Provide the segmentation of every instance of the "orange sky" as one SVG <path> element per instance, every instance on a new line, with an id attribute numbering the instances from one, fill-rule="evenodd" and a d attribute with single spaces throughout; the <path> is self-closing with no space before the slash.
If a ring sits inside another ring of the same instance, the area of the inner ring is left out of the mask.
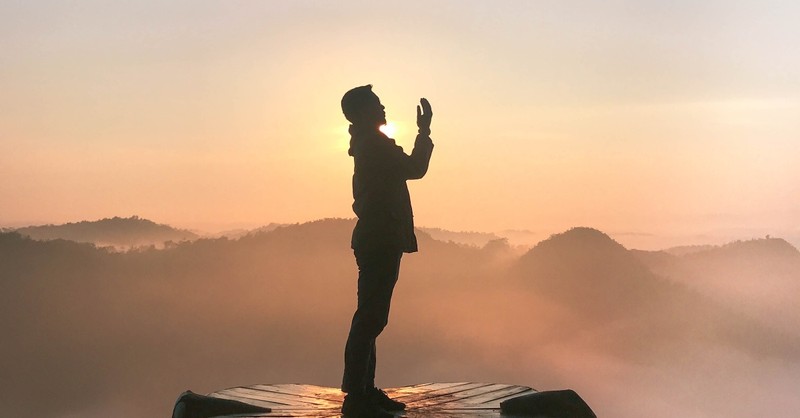
<path id="1" fill-rule="evenodd" d="M 396 140 L 410 152 L 414 131 L 414 105 L 424 95 L 434 107 L 433 137 L 436 147 L 428 176 L 411 184 L 417 224 L 463 230 L 532 229 L 554 231 L 580 224 L 613 231 L 696 233 L 712 229 L 742 228 L 770 234 L 796 233 L 800 210 L 800 100 L 799 5 L 776 1 L 641 2 L 478 1 L 408 2 L 169 2 L 144 1 L 126 5 L 101 2 L 3 3 L 0 13 L 0 226 L 136 215 L 161 222 L 213 230 L 230 226 L 302 221 L 325 217 L 350 217 L 352 160 L 347 155 L 347 124 L 338 108 L 342 93 L 353 86 L 371 83 L 387 108 L 387 118 L 397 126 Z"/>

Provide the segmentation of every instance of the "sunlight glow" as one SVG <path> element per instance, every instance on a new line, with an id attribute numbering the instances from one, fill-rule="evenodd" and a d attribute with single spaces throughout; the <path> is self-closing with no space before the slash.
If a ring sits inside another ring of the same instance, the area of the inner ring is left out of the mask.
<path id="1" fill-rule="evenodd" d="M 393 138 L 397 131 L 397 128 L 395 124 L 391 122 L 386 122 L 388 123 L 384 125 L 379 128 L 381 132 L 382 132 L 389 137 Z"/>

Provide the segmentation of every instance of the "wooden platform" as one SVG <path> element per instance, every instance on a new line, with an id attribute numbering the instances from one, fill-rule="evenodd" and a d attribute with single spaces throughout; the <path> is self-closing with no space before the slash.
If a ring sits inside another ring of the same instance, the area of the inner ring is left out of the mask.
<path id="1" fill-rule="evenodd" d="M 440 417 L 455 418 L 500 417 L 500 401 L 535 392 L 530 387 L 503 384 L 459 382 L 457 383 L 428 383 L 397 388 L 385 389 L 388 395 L 407 404 L 407 410 L 395 415 L 399 417 L 418 418 L 431 418 Z M 247 415 L 235 415 L 235 417 L 339 417 L 343 394 L 339 389 L 310 385 L 287 384 L 259 385 L 230 388 L 211 393 L 210 396 L 235 400 L 269 408 L 273 411 L 265 414 Z"/>

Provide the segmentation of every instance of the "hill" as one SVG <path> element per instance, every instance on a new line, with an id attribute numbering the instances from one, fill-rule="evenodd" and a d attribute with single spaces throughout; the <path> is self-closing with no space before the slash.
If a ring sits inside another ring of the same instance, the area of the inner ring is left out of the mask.
<path id="1" fill-rule="evenodd" d="M 686 245 L 682 246 L 671 247 L 663 250 L 663 252 L 674 255 L 679 256 L 701 252 L 709 250 L 716 247 L 713 245 Z"/>
<path id="2" fill-rule="evenodd" d="M 686 281 L 659 274 L 648 268 L 639 256 L 641 252 L 628 250 L 605 234 L 595 229 L 581 227 L 557 234 L 540 243 L 521 258 L 515 270 L 517 278 L 537 294 L 562 305 L 582 322 L 603 331 L 603 344 L 607 344 L 629 357 L 649 358 L 653 352 L 660 352 L 664 359 L 680 360 L 680 351 L 668 352 L 663 349 L 675 341 L 710 341 L 760 355 L 800 357 L 800 351 L 793 345 L 800 343 L 800 334 L 785 335 L 775 331 L 767 318 L 754 316 L 749 312 L 692 288 Z M 724 249 L 734 252 L 740 251 L 737 245 Z M 763 261 L 771 253 L 758 253 Z M 785 246 L 775 245 L 776 249 L 786 252 Z M 791 271 L 800 272 L 800 264 Z"/>
<path id="3" fill-rule="evenodd" d="M 649 306 L 653 297 L 661 297 L 659 284 L 667 287 L 665 282 L 651 272 L 627 249 L 604 233 L 595 229 L 583 227 L 577 227 L 560 234 L 556 234 L 538 244 L 519 259 L 518 274 L 523 275 L 527 284 L 536 288 L 538 292 L 560 299 L 593 315 L 608 316 L 615 316 L 628 311 L 637 305 Z"/>
<path id="4" fill-rule="evenodd" d="M 434 239 L 447 242 L 450 241 L 461 244 L 482 247 L 493 241 L 505 239 L 509 245 L 526 249 L 530 248 L 542 239 L 542 234 L 525 230 L 504 230 L 496 232 L 456 231 L 448 230 L 440 228 L 428 227 L 418 227 L 417 229 L 428 234 Z"/>
<path id="5" fill-rule="evenodd" d="M 720 246 L 708 246 L 676 255 L 662 252 L 640 252 L 639 257 L 651 270 L 700 292 L 726 305 L 738 306 L 741 311 L 789 332 L 795 332 L 800 324 L 800 310 L 796 303 L 796 295 L 800 293 L 800 252 L 788 242 L 778 237 L 733 242 Z"/>
<path id="6" fill-rule="evenodd" d="M 419 227 L 416 229 L 423 231 L 435 239 L 441 241 L 450 241 L 467 245 L 471 245 L 481 247 L 494 240 L 502 238 L 494 233 L 492 233 L 469 231 L 452 231 L 439 228 L 423 227 Z"/>
<path id="7" fill-rule="evenodd" d="M 225 237 L 231 239 L 236 239 L 249 234 L 254 234 L 264 232 L 268 232 L 280 227 L 288 224 L 272 223 L 268 224 L 257 228 L 251 229 L 246 229 L 242 228 L 226 230 L 211 234 L 204 235 L 205 237 L 212 238 L 216 238 Z"/>
<path id="8" fill-rule="evenodd" d="M 110 246 L 123 249 L 134 247 L 150 245 L 162 246 L 169 241 L 177 242 L 196 239 L 200 237 L 191 231 L 174 228 L 168 225 L 160 224 L 134 216 L 126 218 L 116 217 L 103 219 L 95 221 L 85 221 L 56 225 L 45 225 L 17 228 L 16 232 L 37 240 L 47 240 L 62 239 L 78 242 L 93 243 L 99 246 Z"/>
<path id="9" fill-rule="evenodd" d="M 0 368 L 8 378 L 0 386 L 0 408 L 10 416 L 155 416 L 169 410 L 175 395 L 189 387 L 202 393 L 245 383 L 304 382 L 335 387 L 340 381 L 342 349 L 355 304 L 357 271 L 349 245 L 353 219 L 326 219 L 245 235 L 238 239 L 204 238 L 176 243 L 161 249 L 148 247 L 120 253 L 66 240 L 36 241 L 16 233 L 0 233 L 0 327 L 9 337 L 0 347 Z M 774 370 L 762 371 L 767 359 L 789 373 L 798 362 L 798 339 L 777 331 L 673 279 L 654 273 L 642 259 L 598 230 L 578 227 L 545 240 L 519 258 L 501 242 L 481 248 L 434 240 L 429 234 L 419 233 L 420 252 L 404 256 L 388 329 L 381 338 L 381 385 L 394 386 L 440 380 L 459 381 L 477 377 L 493 381 L 530 383 L 540 388 L 575 387 L 605 416 L 659 416 L 657 402 L 666 392 L 682 398 L 688 409 L 701 410 L 709 416 L 748 416 L 728 413 L 729 396 L 762 398 L 764 387 L 775 387 Z M 625 412 L 631 396 L 654 401 L 640 403 L 635 414 Z M 692 397 L 697 386 L 712 394 Z M 49 402 L 41 402 L 41 393 L 49 393 Z"/>

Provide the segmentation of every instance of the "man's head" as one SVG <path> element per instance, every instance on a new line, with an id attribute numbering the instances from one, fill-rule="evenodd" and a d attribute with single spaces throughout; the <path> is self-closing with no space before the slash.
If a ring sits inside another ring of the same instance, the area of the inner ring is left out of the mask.
<path id="1" fill-rule="evenodd" d="M 386 124 L 384 106 L 380 103 L 380 99 L 372 90 L 372 85 L 366 85 L 351 89 L 344 95 L 341 101 L 342 110 L 345 116 L 353 125 L 377 128 Z"/>

